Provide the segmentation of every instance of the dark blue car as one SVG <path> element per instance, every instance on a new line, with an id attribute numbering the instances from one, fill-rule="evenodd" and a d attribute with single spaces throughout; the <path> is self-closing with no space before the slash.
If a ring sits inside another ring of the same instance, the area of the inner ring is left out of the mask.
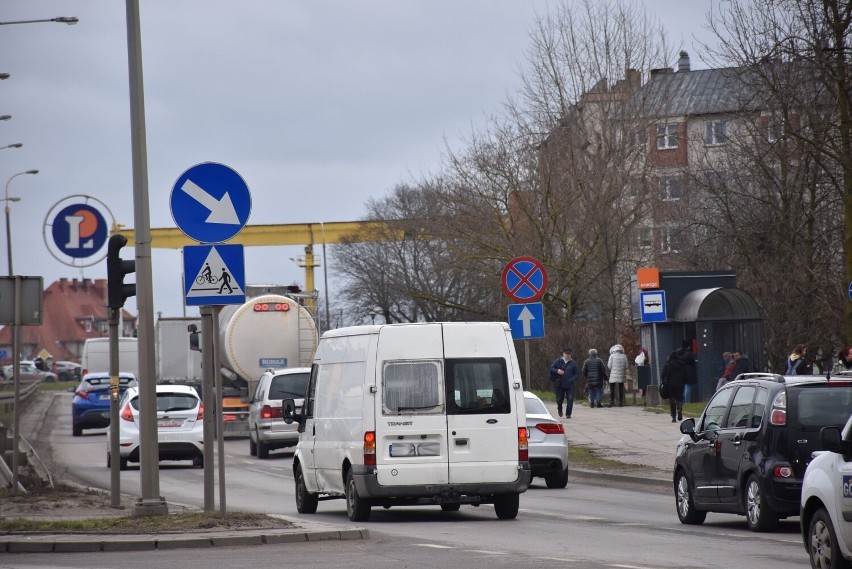
<path id="1" fill-rule="evenodd" d="M 83 429 L 104 428 L 110 425 L 110 377 L 108 373 L 93 373 L 85 375 L 75 392 L 72 404 L 72 436 L 82 436 Z M 137 381 L 134 375 L 130 373 L 119 373 L 119 398 L 128 387 L 137 385 Z"/>

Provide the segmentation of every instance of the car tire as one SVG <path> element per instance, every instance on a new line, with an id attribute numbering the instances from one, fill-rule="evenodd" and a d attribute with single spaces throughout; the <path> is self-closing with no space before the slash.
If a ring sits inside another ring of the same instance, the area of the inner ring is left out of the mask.
<path id="1" fill-rule="evenodd" d="M 545 483 L 548 488 L 564 488 L 567 486 L 569 477 L 568 470 L 567 466 L 563 471 L 551 473 L 545 476 Z"/>
<path id="2" fill-rule="evenodd" d="M 257 449 L 257 457 L 260 459 L 265 459 L 269 458 L 269 454 L 270 450 L 268 446 L 261 440 L 257 432 L 257 444 L 256 442 Z"/>
<path id="3" fill-rule="evenodd" d="M 111 467 L 111 455 L 108 451 L 107 454 L 106 466 L 109 470 Z"/>
<path id="4" fill-rule="evenodd" d="M 71 379 L 70 375 L 66 372 L 62 372 L 58 375 L 58 379 L 61 383 L 62 382 L 70 381 Z"/>
<path id="5" fill-rule="evenodd" d="M 250 456 L 252 456 L 256 457 L 258 453 L 257 444 L 252 438 L 250 433 L 249 438 L 249 448 Z"/>
<path id="6" fill-rule="evenodd" d="M 497 518 L 503 520 L 512 519 L 516 519 L 519 509 L 519 494 L 515 493 L 510 493 L 508 494 L 499 494 L 494 496 L 494 505 Z"/>
<path id="7" fill-rule="evenodd" d="M 297 511 L 303 514 L 312 514 L 316 513 L 318 504 L 318 497 L 310 493 L 307 489 L 305 484 L 303 472 L 300 465 L 296 469 L 295 478 L 295 495 Z"/>
<path id="8" fill-rule="evenodd" d="M 83 430 L 81 426 L 74 424 L 72 426 L 72 436 L 77 437 L 82 436 L 82 434 Z"/>
<path id="9" fill-rule="evenodd" d="M 834 528 L 829 515 L 825 508 L 820 508 L 814 514 L 809 525 L 806 543 L 810 564 L 813 569 L 841 569 L 850 567 L 850 564 L 842 556 Z"/>
<path id="10" fill-rule="evenodd" d="M 766 532 L 774 530 L 777 525 L 779 518 L 778 514 L 771 510 L 766 499 L 757 476 L 753 474 L 747 480 L 744 502 L 746 517 L 749 529 L 755 532 Z"/>
<path id="11" fill-rule="evenodd" d="M 345 496 L 348 516 L 351 521 L 356 522 L 368 521 L 371 513 L 371 507 L 369 502 L 359 496 L 353 475 L 350 469 L 347 475 L 346 481 Z"/>
<path id="12" fill-rule="evenodd" d="M 701 525 L 705 521 L 707 512 L 696 509 L 688 480 L 685 474 L 682 471 L 678 473 L 675 486 L 675 495 L 677 515 L 681 523 L 687 525 Z"/>
<path id="13" fill-rule="evenodd" d="M 199 468 L 203 468 L 204 466 L 204 457 L 202 454 L 198 455 L 197 455 L 192 459 L 193 467 Z"/>
<path id="14" fill-rule="evenodd" d="M 442 511 L 447 512 L 452 512 L 459 511 L 460 509 L 461 504 L 457 503 L 445 503 L 440 505 Z"/>
<path id="15" fill-rule="evenodd" d="M 128 470 L 129 462 L 127 458 L 121 457 L 119 459 L 119 470 L 122 471 Z"/>

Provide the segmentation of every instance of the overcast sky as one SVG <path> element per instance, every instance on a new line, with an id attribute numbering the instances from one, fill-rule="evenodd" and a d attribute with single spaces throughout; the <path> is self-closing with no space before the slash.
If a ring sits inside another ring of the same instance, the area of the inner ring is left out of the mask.
<path id="1" fill-rule="evenodd" d="M 141 20 L 151 228 L 174 227 L 168 198 L 180 174 L 200 162 L 222 162 L 240 173 L 252 193 L 250 224 L 300 223 L 358 220 L 366 214 L 365 202 L 383 197 L 395 185 L 437 170 L 445 141 L 453 148 L 487 116 L 499 112 L 501 104 L 515 89 L 534 21 L 554 2 L 546 0 L 141 0 Z M 67 266 L 50 254 L 43 235 L 47 213 L 60 201 L 74 195 L 89 195 L 106 204 L 117 222 L 133 227 L 131 150 L 125 2 L 118 0 L 2 0 L 0 22 L 77 16 L 79 24 L 39 23 L 0 26 L 0 72 L 12 75 L 0 84 L 0 115 L 13 115 L 0 123 L 0 147 L 21 142 L 24 147 L 0 149 L 0 184 L 23 170 L 38 169 L 40 174 L 17 176 L 8 186 L 9 195 L 23 198 L 10 207 L 15 274 L 44 276 L 45 286 L 60 278 L 106 278 L 106 261 L 84 268 Z M 669 32 L 673 48 L 690 50 L 693 68 L 704 67 L 696 47 L 712 0 L 644 0 Z M 247 283 L 304 284 L 304 272 L 290 259 L 303 253 L 302 247 L 246 248 Z M 154 309 L 168 316 L 182 315 L 181 254 L 175 250 L 153 250 Z M 6 257 L 5 230 L 0 235 L 0 249 Z M 322 267 L 316 275 L 319 288 L 323 284 Z"/>

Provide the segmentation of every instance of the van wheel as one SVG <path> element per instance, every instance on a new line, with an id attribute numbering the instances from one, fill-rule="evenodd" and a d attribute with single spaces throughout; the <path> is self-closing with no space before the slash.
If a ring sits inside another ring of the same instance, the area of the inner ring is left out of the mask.
<path id="1" fill-rule="evenodd" d="M 295 477 L 295 495 L 297 511 L 303 514 L 311 514 L 316 513 L 318 504 L 318 497 L 309 493 L 306 487 L 302 467 L 298 464 Z"/>
<path id="2" fill-rule="evenodd" d="M 259 433 L 255 433 L 257 434 L 257 444 L 256 442 L 257 450 L 257 457 L 260 459 L 267 459 L 269 456 L 269 447 L 264 443 L 262 441 L 259 436 Z"/>
<path id="3" fill-rule="evenodd" d="M 498 519 L 516 519 L 519 509 L 519 494 L 513 493 L 511 494 L 501 494 L 495 496 L 494 506 Z"/>
<path id="4" fill-rule="evenodd" d="M 806 544 L 811 567 L 816 568 L 841 568 L 851 566 L 843 558 L 831 520 L 825 508 L 821 508 L 815 512 L 811 520 L 806 539 Z"/>
<path id="5" fill-rule="evenodd" d="M 682 524 L 693 525 L 700 525 L 705 521 L 707 512 L 697 510 L 695 507 L 688 480 L 686 476 L 683 472 L 679 472 L 676 483 L 675 490 L 676 509 L 679 519 Z"/>
<path id="6" fill-rule="evenodd" d="M 545 483 L 548 488 L 566 488 L 568 481 L 568 468 L 566 467 L 564 471 L 551 473 L 545 476 Z"/>
<path id="7" fill-rule="evenodd" d="M 777 513 L 771 510 L 763 493 L 756 475 L 752 474 L 749 478 L 746 486 L 745 505 L 747 522 L 750 529 L 756 532 L 763 532 L 772 531 L 777 525 L 779 517 Z"/>
<path id="8" fill-rule="evenodd" d="M 72 425 L 72 436 L 77 437 L 82 436 L 83 429 L 79 426 L 75 424 L 76 425 Z"/>
<path id="9" fill-rule="evenodd" d="M 345 496 L 348 516 L 350 520 L 355 522 L 368 521 L 370 517 L 371 509 L 370 504 L 365 500 L 359 496 L 357 490 L 353 474 L 352 475 L 351 469 L 347 475 Z"/>
<path id="10" fill-rule="evenodd" d="M 442 511 L 448 512 L 452 512 L 459 511 L 460 509 L 460 504 L 458 503 L 444 503 L 446 504 L 441 504 L 440 508 L 441 506 Z"/>
<path id="11" fill-rule="evenodd" d="M 250 435 L 249 438 L 249 448 L 250 456 L 257 456 L 258 452 L 257 449 L 257 445 Z"/>

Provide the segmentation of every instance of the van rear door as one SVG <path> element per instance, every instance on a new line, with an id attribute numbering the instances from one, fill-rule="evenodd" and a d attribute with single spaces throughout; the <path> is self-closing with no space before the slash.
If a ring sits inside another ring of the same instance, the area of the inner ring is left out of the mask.
<path id="1" fill-rule="evenodd" d="M 506 329 L 500 323 L 454 323 L 444 325 L 445 374 L 447 405 L 449 483 L 456 484 L 487 482 L 512 482 L 518 478 L 518 428 L 525 425 L 525 417 L 519 417 L 518 399 L 509 375 L 514 376 L 514 347 L 510 343 Z"/>

